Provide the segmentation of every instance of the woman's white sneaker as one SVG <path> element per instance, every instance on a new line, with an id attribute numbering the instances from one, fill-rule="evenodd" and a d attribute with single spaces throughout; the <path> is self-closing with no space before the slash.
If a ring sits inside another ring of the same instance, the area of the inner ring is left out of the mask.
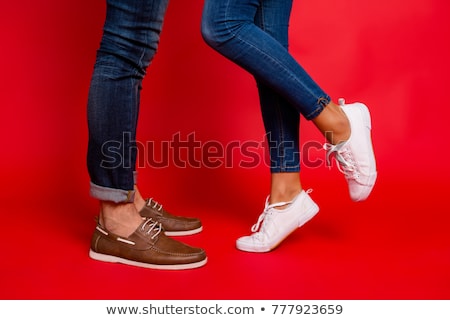
<path id="1" fill-rule="evenodd" d="M 276 247 L 290 234 L 297 228 L 303 225 L 317 214 L 319 208 L 309 195 L 311 190 L 303 191 L 290 202 L 277 203 L 269 205 L 268 201 L 270 197 L 267 197 L 264 211 L 259 217 L 257 223 L 253 226 L 251 230 L 253 234 L 239 238 L 236 242 L 236 245 L 239 250 L 250 252 L 266 252 L 270 251 Z M 285 209 L 276 209 L 276 207 L 284 206 L 287 205 Z"/>
<path id="2" fill-rule="evenodd" d="M 335 145 L 328 143 L 324 144 L 324 149 L 327 150 L 327 161 L 334 154 L 339 170 L 345 175 L 348 185 L 350 196 L 353 201 L 363 201 L 369 196 L 374 186 L 377 176 L 376 164 L 371 137 L 371 119 L 369 110 L 364 104 L 360 103 L 346 104 L 344 99 L 339 99 L 339 103 L 342 109 L 345 113 L 350 123 L 351 133 L 349 140 L 339 144 Z"/>

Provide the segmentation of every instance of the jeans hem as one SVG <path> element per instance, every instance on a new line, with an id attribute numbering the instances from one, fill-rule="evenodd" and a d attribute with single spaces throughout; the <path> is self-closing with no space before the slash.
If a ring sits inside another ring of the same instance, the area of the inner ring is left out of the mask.
<path id="1" fill-rule="evenodd" d="M 116 203 L 131 203 L 134 201 L 135 191 L 133 190 L 126 190 L 110 188 L 97 185 L 91 182 L 90 185 L 90 195 L 95 198 L 102 201 L 110 201 Z"/>
<path id="2" fill-rule="evenodd" d="M 327 95 L 323 97 L 321 97 L 319 98 L 316 103 L 317 105 L 316 109 L 314 111 L 304 117 L 308 120 L 311 120 L 317 117 L 331 101 L 331 98 Z"/>
<path id="3" fill-rule="evenodd" d="M 298 166 L 293 166 L 291 167 L 274 167 L 270 168 L 270 172 L 273 173 L 291 173 L 300 172 L 300 167 Z"/>

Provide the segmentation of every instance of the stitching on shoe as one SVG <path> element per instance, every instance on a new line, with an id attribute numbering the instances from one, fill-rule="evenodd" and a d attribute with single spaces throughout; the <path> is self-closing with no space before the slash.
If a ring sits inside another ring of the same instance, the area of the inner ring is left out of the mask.
<path id="1" fill-rule="evenodd" d="M 134 246 L 135 244 L 135 242 L 121 238 L 122 237 L 117 237 L 116 240 L 124 243 L 129 244 Z"/>
<path id="2" fill-rule="evenodd" d="M 101 236 L 98 236 L 95 241 L 94 248 L 95 246 L 95 251 L 99 252 L 98 251 L 98 244 L 100 240 Z"/>
<path id="3" fill-rule="evenodd" d="M 101 228 L 102 227 L 97 226 L 96 229 L 100 232 L 106 236 L 110 235 L 109 234 L 108 232 Z"/>

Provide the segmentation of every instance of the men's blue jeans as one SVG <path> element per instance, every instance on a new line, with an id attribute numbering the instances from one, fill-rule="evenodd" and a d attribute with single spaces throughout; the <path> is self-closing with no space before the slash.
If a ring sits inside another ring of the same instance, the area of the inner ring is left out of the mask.
<path id="1" fill-rule="evenodd" d="M 206 42 L 214 49 L 252 74 L 255 78 L 258 85 L 262 114 L 270 150 L 271 172 L 296 172 L 300 170 L 299 134 L 299 113 L 309 120 L 317 116 L 330 101 L 330 97 L 320 88 L 308 74 L 288 52 L 288 28 L 292 6 L 292 0 L 205 0 L 202 22 L 202 35 Z"/>
<path id="2" fill-rule="evenodd" d="M 99 200 L 118 202 L 132 202 L 134 197 L 135 171 L 137 151 L 136 144 L 136 129 L 138 118 L 141 86 L 142 81 L 158 47 L 168 0 L 107 0 L 107 10 L 102 39 L 98 51 L 90 86 L 87 111 L 88 119 L 89 139 L 87 157 L 87 166 L 91 181 L 91 195 Z"/>

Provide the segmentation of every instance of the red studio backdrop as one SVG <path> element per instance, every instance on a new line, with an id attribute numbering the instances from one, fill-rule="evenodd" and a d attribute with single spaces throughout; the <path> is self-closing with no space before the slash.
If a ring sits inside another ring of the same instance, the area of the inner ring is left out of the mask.
<path id="1" fill-rule="evenodd" d="M 98 202 L 89 197 L 89 180 L 85 164 L 87 140 L 86 105 L 88 87 L 105 15 L 105 0 L 73 2 L 51 0 L 43 1 L 2 1 L 0 5 L 1 76 L 0 93 L 1 118 L 0 196 L 1 232 L 0 299 L 450 299 L 450 213 L 448 208 L 449 148 L 446 130 L 449 126 L 448 85 L 450 46 L 450 3 L 446 0 L 353 1 L 295 0 L 290 27 L 292 54 L 333 98 L 345 97 L 347 101 L 363 101 L 371 108 L 379 178 L 371 197 L 365 203 L 353 203 L 349 200 L 344 179 L 335 167 L 302 165 L 302 184 L 314 190 L 312 196 L 322 209 L 315 219 L 295 232 L 271 254 L 249 254 L 236 250 L 234 244 L 236 238 L 249 232 L 261 211 L 269 188 L 269 173 L 264 161 L 263 130 L 255 84 L 251 76 L 207 47 L 200 36 L 202 1 L 171 0 L 159 51 L 144 81 L 138 135 L 140 143 L 140 187 L 145 196 L 152 196 L 173 213 L 201 217 L 205 230 L 199 235 L 180 238 L 184 242 L 205 248 L 209 257 L 208 265 L 196 270 L 173 272 L 150 270 L 93 261 L 87 255 L 98 209 Z M 180 156 L 193 162 L 176 163 L 166 154 L 167 165 L 153 166 L 148 162 L 164 159 L 164 143 L 176 139 L 199 142 L 202 148 L 180 150 Z M 324 143 L 312 124 L 301 119 L 301 141 Z M 313 147 L 302 155 L 323 161 L 325 152 Z M 217 146 L 229 146 L 229 153 L 219 153 Z"/>

